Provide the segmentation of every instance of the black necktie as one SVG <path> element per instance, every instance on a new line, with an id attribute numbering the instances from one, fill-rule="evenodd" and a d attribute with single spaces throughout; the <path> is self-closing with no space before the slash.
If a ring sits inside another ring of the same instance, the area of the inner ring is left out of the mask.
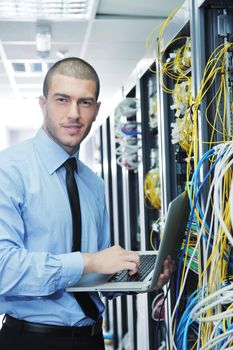
<path id="1" fill-rule="evenodd" d="M 66 171 L 66 185 L 70 204 L 72 216 L 73 232 L 73 244 L 72 251 L 81 251 L 81 213 L 80 206 L 78 189 L 74 174 L 74 171 L 77 171 L 77 165 L 75 157 L 68 159 L 64 164 Z M 87 292 L 81 292 L 77 293 L 73 293 L 75 297 L 85 314 L 87 316 L 95 320 L 99 319 L 99 311 L 96 305 L 91 298 Z"/>

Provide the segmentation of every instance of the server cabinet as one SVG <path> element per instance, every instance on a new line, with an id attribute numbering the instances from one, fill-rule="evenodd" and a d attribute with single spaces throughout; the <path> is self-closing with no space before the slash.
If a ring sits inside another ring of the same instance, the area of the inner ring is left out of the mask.
<path id="1" fill-rule="evenodd" d="M 115 147 L 117 170 L 117 185 L 118 199 L 123 198 L 120 204 L 124 219 L 124 223 L 119 232 L 119 238 L 122 244 L 121 245 L 127 249 L 139 250 L 140 229 L 139 224 L 139 209 L 138 186 L 138 174 L 137 170 L 139 161 L 138 156 L 138 151 L 141 139 L 140 132 L 136 119 L 137 108 L 136 93 L 135 87 L 133 87 L 118 104 L 115 109 L 113 117 L 114 122 Z M 137 322 L 136 296 L 121 296 L 123 308 L 125 325 L 122 336 L 122 345 L 124 349 L 128 349 L 132 348 L 137 349 L 137 340 L 136 336 L 137 332 L 136 328 Z"/>
<path id="2" fill-rule="evenodd" d="M 161 228 L 161 192 L 159 146 L 160 129 L 158 123 L 158 103 L 157 66 L 154 62 L 139 78 L 140 112 L 138 118 L 141 124 L 142 140 L 142 146 L 141 153 L 142 155 L 141 170 L 139 177 L 141 185 L 141 197 L 143 197 L 141 204 L 141 224 L 143 226 L 143 243 L 146 250 L 156 250 L 159 248 Z M 163 299 L 164 295 L 163 290 L 159 290 L 147 294 L 145 302 L 147 303 L 146 312 L 147 310 L 147 323 L 149 340 L 147 342 L 147 348 L 152 349 L 159 348 L 165 340 L 164 309 Z"/>
<path id="3" fill-rule="evenodd" d="M 160 73 L 158 86 L 159 104 L 159 119 L 160 131 L 159 146 L 161 157 L 161 171 L 162 215 L 166 216 L 167 209 L 170 201 L 183 191 L 188 189 L 190 185 L 194 169 L 194 164 L 192 143 L 193 139 L 193 119 L 192 115 L 193 97 L 193 79 L 195 79 L 192 74 L 192 50 L 190 26 L 190 19 L 191 9 L 190 2 L 186 1 L 181 8 L 168 23 L 166 27 L 158 37 L 160 50 L 158 56 L 159 71 Z M 176 326 L 186 309 L 189 296 L 196 290 L 198 282 L 197 268 L 196 264 L 192 272 L 190 269 L 181 299 L 178 298 L 180 287 L 183 283 L 183 274 L 186 268 L 188 257 L 184 260 L 184 254 L 182 253 L 179 261 L 177 264 L 177 270 L 169 285 L 165 289 L 169 296 L 166 303 L 166 325 L 167 329 L 166 338 L 166 349 L 172 349 L 174 344 L 174 334 L 176 337 Z M 192 229 L 189 233 L 189 241 L 184 240 L 183 253 L 189 244 L 191 249 L 193 241 L 196 242 L 195 228 L 192 224 Z M 190 333 L 190 339 L 194 335 Z"/>
<path id="4" fill-rule="evenodd" d="M 106 198 L 108 206 L 111 232 L 111 244 L 118 244 L 127 249 L 131 249 L 138 250 L 140 237 L 138 215 L 139 215 L 138 182 L 137 170 L 138 156 L 137 152 L 140 134 L 137 130 L 136 115 L 136 109 L 129 104 L 135 102 L 135 87 L 118 103 L 111 115 L 103 122 L 100 129 L 102 150 L 102 159 L 103 177 L 105 181 L 106 193 Z M 137 349 L 137 321 L 136 296 L 126 295 L 122 295 L 111 301 L 106 300 L 106 330 L 112 334 L 112 341 L 113 349 Z M 124 106 L 124 100 L 127 102 Z M 130 110 L 133 109 L 133 114 Z"/>
<path id="5" fill-rule="evenodd" d="M 105 183 L 106 202 L 108 207 L 110 227 L 111 242 L 113 245 L 116 239 L 117 231 L 117 226 L 114 225 L 114 220 L 118 214 L 118 210 L 113 205 L 114 190 L 113 186 L 114 170 L 112 171 L 111 165 L 112 161 L 111 142 L 110 119 L 108 116 L 102 125 L 101 124 L 100 130 L 100 134 L 101 146 L 102 172 Z M 112 345 L 114 349 L 118 349 L 118 339 L 121 334 L 121 303 L 117 302 L 117 300 L 109 300 L 105 298 L 106 311 L 105 314 L 105 338 L 107 338 L 106 343 Z M 123 220 L 121 216 L 119 216 L 119 220 Z M 117 214 L 114 212 L 117 210 Z"/>
<path id="6" fill-rule="evenodd" d="M 191 0 L 192 8 L 191 32 L 193 52 L 194 57 L 192 71 L 195 78 L 193 86 L 194 106 L 194 116 L 196 123 L 199 145 L 194 151 L 195 171 L 200 168 L 199 177 L 202 184 L 202 189 L 197 197 L 201 205 L 196 214 L 205 213 L 199 221 L 200 241 L 198 258 L 199 264 L 199 289 L 202 293 L 199 300 L 201 304 L 205 299 L 207 289 L 209 301 L 213 292 L 219 296 L 226 280 L 231 274 L 231 245 L 227 238 L 222 247 L 222 243 L 216 247 L 215 240 L 218 235 L 221 242 L 224 237 L 223 226 L 230 228 L 225 215 L 219 227 L 212 227 L 211 222 L 216 219 L 214 206 L 207 207 L 208 198 L 217 190 L 217 183 L 215 176 L 216 157 L 209 159 L 208 155 L 213 149 L 225 144 L 232 139 L 232 112 L 231 108 L 232 104 L 231 82 L 232 60 L 232 1 L 217 1 L 212 0 L 196 2 Z M 210 302 L 206 301 L 206 309 L 209 315 L 214 312 L 219 323 L 210 321 L 207 327 L 203 316 L 203 323 L 197 320 L 195 327 L 199 334 L 194 337 L 196 346 L 206 348 L 228 348 L 231 344 L 229 333 L 230 322 L 223 331 L 222 325 L 226 322 L 223 311 L 231 307 L 231 303 L 226 303 L 213 311 Z M 227 173 L 222 165 L 223 179 L 222 186 L 221 209 L 218 218 L 224 213 L 229 203 L 229 192 L 232 176 L 231 172 Z M 225 253 L 219 254 L 215 263 L 217 250 Z M 206 228 L 206 234 L 201 229 L 203 224 Z M 197 319 L 195 313 L 192 319 Z"/>

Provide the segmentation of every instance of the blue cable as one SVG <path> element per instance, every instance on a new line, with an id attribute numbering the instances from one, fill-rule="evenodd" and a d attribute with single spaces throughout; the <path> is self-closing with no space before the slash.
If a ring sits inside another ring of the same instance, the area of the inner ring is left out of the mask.
<path id="1" fill-rule="evenodd" d="M 199 176 L 199 170 L 206 159 L 210 158 L 210 156 L 212 156 L 214 152 L 214 149 L 211 149 L 205 153 L 199 162 L 197 166 L 197 168 L 195 172 L 194 171 L 193 179 Z M 214 169 L 219 160 L 222 159 L 222 158 L 226 151 L 224 151 L 215 161 L 213 165 L 208 172 L 206 176 L 207 178 L 209 175 Z M 198 201 L 198 209 L 201 217 L 202 217 L 203 219 L 204 215 L 202 211 L 201 207 Z M 198 177 L 195 183 L 194 181 L 194 184 L 198 183 Z M 189 197 L 191 197 L 190 200 L 191 201 L 192 196 Z M 193 187 L 196 189 L 196 186 Z"/>
<path id="2" fill-rule="evenodd" d="M 214 169 L 219 160 L 222 159 L 222 158 L 226 151 L 224 151 L 215 161 L 213 165 L 208 172 L 203 182 L 205 183 L 206 180 Z M 225 254 L 227 254 L 223 256 L 223 259 L 229 263 L 230 263 L 230 266 L 233 267 L 233 263 L 227 260 L 231 259 L 228 252 L 225 249 Z M 204 217 L 204 214 L 199 203 L 199 201 L 197 201 L 197 205 L 200 216 L 203 220 Z M 210 234 L 211 236 L 212 234 L 208 225 L 209 224 L 205 222 L 205 226 Z M 203 233 L 203 237 L 207 242 L 208 240 L 208 239 L 204 231 Z M 206 153 L 207 156 L 212 155 L 212 153 L 211 151 L 209 155 L 209 151 L 214 150 L 212 149 L 207 152 Z M 195 222 L 198 228 L 200 228 L 199 224 L 198 223 L 196 219 Z M 203 163 L 203 158 L 207 159 L 207 157 L 203 157 L 201 160 L 202 165 Z M 192 193 L 190 196 L 190 203 L 192 204 L 191 200 L 192 196 Z M 212 245 L 210 242 L 210 246 L 212 249 Z M 202 185 L 202 183 L 200 187 L 199 189 L 201 189 Z M 198 193 L 195 195 L 198 196 L 199 190 Z M 191 187 L 190 192 L 191 194 L 191 191 L 192 187 Z M 200 167 L 199 168 L 200 170 Z M 196 178 L 196 175 L 195 176 Z M 194 216 L 195 218 L 195 215 Z M 233 257 L 232 258 L 233 260 Z"/>
<path id="3" fill-rule="evenodd" d="M 175 337 L 175 343 L 177 347 L 177 349 L 183 349 L 187 350 L 187 336 L 189 327 L 195 322 L 190 318 L 190 312 L 197 303 L 198 295 L 197 297 L 198 291 L 199 290 L 195 290 L 189 297 L 187 303 L 186 308 L 181 318 L 176 330 Z"/>
<path id="4" fill-rule="evenodd" d="M 121 128 L 121 131 L 125 134 L 131 136 L 141 135 L 143 133 L 138 131 L 133 131 L 132 129 L 132 131 Z"/>
<path id="5" fill-rule="evenodd" d="M 176 290 L 176 300 L 178 299 L 179 287 L 181 276 L 181 270 L 186 249 L 189 235 L 190 235 L 191 227 L 194 216 L 194 211 L 198 201 L 198 196 L 200 192 L 205 184 L 208 178 L 215 167 L 217 163 L 223 156 L 225 152 L 222 153 L 215 161 L 213 165 L 206 175 L 198 190 L 196 190 L 196 186 L 193 185 L 197 182 L 194 182 L 204 161 L 214 154 L 215 150 L 213 149 L 209 149 L 203 156 L 198 163 L 197 168 L 194 173 L 192 181 L 193 186 L 197 192 L 195 193 L 193 206 L 191 201 L 192 197 L 192 185 L 191 188 L 190 203 L 191 211 L 189 219 L 186 238 L 183 250 L 182 251 L 178 269 L 177 277 Z M 176 322 L 178 322 L 178 309 L 176 312 Z M 205 216 L 203 215 L 202 219 Z"/>
<path id="6" fill-rule="evenodd" d="M 180 278 L 181 272 L 181 268 L 183 261 L 184 256 L 188 240 L 189 235 L 191 230 L 191 227 L 194 215 L 194 212 L 198 198 L 198 195 L 205 183 L 207 179 L 207 176 L 206 176 L 203 182 L 197 192 L 197 193 L 194 198 L 194 202 L 193 206 L 191 200 L 190 203 L 191 211 L 190 215 L 188 225 L 186 238 L 183 250 L 182 249 L 181 257 L 179 265 L 177 278 L 176 289 L 176 300 L 178 297 L 178 290 Z"/>
<path id="7" fill-rule="evenodd" d="M 227 337 L 224 341 L 223 339 L 218 345 L 217 343 L 217 349 L 220 350 L 221 350 L 223 345 L 229 340 L 229 337 L 233 338 L 233 336 L 231 335 L 229 335 L 228 338 Z M 217 332 L 218 330 L 217 336 L 223 334 L 223 331 L 218 328 Z M 233 329 L 233 325 L 231 325 L 231 326 L 227 328 L 227 331 Z"/>

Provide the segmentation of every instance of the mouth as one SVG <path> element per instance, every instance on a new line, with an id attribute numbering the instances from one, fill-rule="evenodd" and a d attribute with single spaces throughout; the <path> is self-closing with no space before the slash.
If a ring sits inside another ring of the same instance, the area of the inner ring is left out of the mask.
<path id="1" fill-rule="evenodd" d="M 75 133 L 80 130 L 82 126 L 78 124 L 66 124 L 62 126 L 64 127 L 63 128 L 67 131 L 72 134 Z"/>

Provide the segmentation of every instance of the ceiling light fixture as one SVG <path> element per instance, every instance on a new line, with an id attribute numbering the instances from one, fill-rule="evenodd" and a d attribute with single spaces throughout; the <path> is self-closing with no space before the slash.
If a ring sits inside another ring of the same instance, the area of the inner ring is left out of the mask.
<path id="1" fill-rule="evenodd" d="M 36 47 L 38 56 L 42 58 L 45 58 L 49 56 L 51 48 L 51 29 L 49 25 L 47 24 L 42 24 L 38 23 L 36 29 L 36 38 L 35 36 L 36 43 Z"/>
<path id="2" fill-rule="evenodd" d="M 0 0 L 0 19 L 21 19 L 25 20 L 34 19 L 52 19 L 61 20 L 72 19 L 88 20 L 90 16 L 91 10 L 93 4 L 93 0 L 16 0 Z"/>

